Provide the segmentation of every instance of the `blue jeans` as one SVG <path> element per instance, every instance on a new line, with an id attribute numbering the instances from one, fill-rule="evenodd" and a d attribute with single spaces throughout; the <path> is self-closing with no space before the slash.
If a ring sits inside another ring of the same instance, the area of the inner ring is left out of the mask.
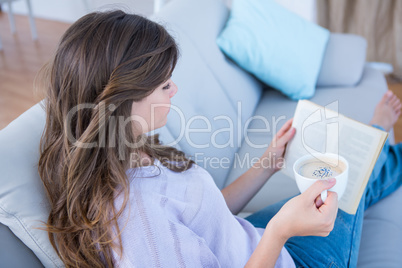
<path id="1" fill-rule="evenodd" d="M 402 144 L 390 145 L 387 141 L 377 161 L 361 200 L 356 215 L 351 215 L 339 209 L 333 231 L 326 237 L 309 236 L 299 237 L 292 237 L 286 242 L 285 246 L 292 257 L 297 267 L 356 267 L 360 243 L 364 213 L 367 208 L 376 203 L 383 198 L 394 192 L 402 183 Z M 269 221 L 289 199 L 287 199 L 265 208 L 245 218 L 249 221 L 256 227 L 265 228 Z"/>

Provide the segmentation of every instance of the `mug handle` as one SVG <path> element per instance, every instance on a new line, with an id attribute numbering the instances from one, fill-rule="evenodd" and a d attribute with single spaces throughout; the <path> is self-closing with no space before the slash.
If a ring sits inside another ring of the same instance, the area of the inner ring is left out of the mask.
<path id="1" fill-rule="evenodd" d="M 321 192 L 321 199 L 323 203 L 324 201 L 324 204 L 327 198 L 327 190 L 323 190 L 325 191 Z"/>

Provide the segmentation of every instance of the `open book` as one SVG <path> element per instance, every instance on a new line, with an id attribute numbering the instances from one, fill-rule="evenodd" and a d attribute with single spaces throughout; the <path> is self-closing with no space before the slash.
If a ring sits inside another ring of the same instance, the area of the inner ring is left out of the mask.
<path id="1" fill-rule="evenodd" d="M 293 121 L 293 125 L 296 129 L 296 133 L 294 137 L 287 146 L 285 156 L 285 167 L 281 170 L 288 176 L 294 179 L 293 168 L 294 162 L 301 156 L 312 153 L 334 153 L 343 156 L 349 163 L 349 169 L 348 184 L 344 193 L 339 203 L 339 208 L 350 214 L 355 214 L 361 198 L 378 157 L 389 134 L 373 127 L 354 120 L 342 115 L 337 112 L 337 106 L 338 102 L 331 103 L 325 107 L 320 106 L 312 102 L 306 100 L 302 100 L 298 102 Z"/>

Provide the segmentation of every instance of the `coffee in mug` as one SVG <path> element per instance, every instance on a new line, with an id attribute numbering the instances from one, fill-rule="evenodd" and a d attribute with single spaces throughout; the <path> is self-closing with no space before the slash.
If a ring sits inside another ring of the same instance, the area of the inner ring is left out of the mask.
<path id="1" fill-rule="evenodd" d="M 321 161 L 316 160 L 318 161 L 313 161 L 305 163 L 299 168 L 298 173 L 302 176 L 307 178 L 316 179 L 324 179 L 331 178 L 337 176 L 343 172 L 343 170 L 341 166 L 333 166 Z"/>
<path id="2" fill-rule="evenodd" d="M 349 167 L 346 159 L 339 155 L 330 153 L 326 153 L 324 154 L 308 154 L 298 159 L 293 166 L 294 173 L 297 185 L 301 193 L 302 193 L 315 182 L 318 180 L 323 179 L 336 178 L 336 184 L 328 190 L 338 193 L 338 201 L 341 198 L 346 188 L 348 179 L 348 171 Z M 321 193 L 321 201 L 325 202 L 327 195 L 327 189 Z"/>

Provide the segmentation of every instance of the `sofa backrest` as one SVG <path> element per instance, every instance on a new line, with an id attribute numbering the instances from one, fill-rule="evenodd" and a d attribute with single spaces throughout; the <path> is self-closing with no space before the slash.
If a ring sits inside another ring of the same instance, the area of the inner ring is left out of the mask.
<path id="1" fill-rule="evenodd" d="M 172 104 L 176 106 L 171 109 L 166 127 L 160 130 L 162 140 L 168 144 L 173 144 L 195 159 L 197 164 L 207 169 L 213 177 L 218 187 L 223 187 L 235 155 L 243 140 L 244 126 L 246 121 L 253 113 L 259 101 L 262 91 L 262 85 L 251 75 L 242 70 L 222 53 L 216 43 L 216 38 L 224 27 L 229 15 L 229 10 L 221 0 L 177 0 L 169 3 L 157 14 L 152 19 L 166 26 L 178 43 L 181 53 L 181 57 L 172 78 L 178 86 L 179 90 L 172 100 Z"/>
<path id="2" fill-rule="evenodd" d="M 234 154 L 242 144 L 244 122 L 252 115 L 261 95 L 261 85 L 255 78 L 243 71 L 222 54 L 215 43 L 216 38 L 228 18 L 229 12 L 225 5 L 219 0 L 179 0 L 170 2 L 154 19 L 162 22 L 176 38 L 181 50 L 181 57 L 173 76 L 180 89 L 173 99 L 173 104 L 179 108 L 172 107 L 167 126 L 160 130 L 164 144 L 178 140 L 177 146 L 193 157 L 199 157 L 197 163 L 205 168 L 211 173 L 219 187 L 223 186 L 233 160 Z M 0 223 L 8 227 L 39 259 L 47 267 L 60 267 L 64 266 L 49 242 L 47 232 L 39 229 L 48 217 L 48 205 L 42 184 L 38 175 L 37 166 L 39 155 L 39 141 L 45 125 L 45 113 L 38 103 L 0 132 L 0 168 L 2 172 L 0 179 Z M 11 248 L 7 254 L 8 259 L 1 258 L 2 264 L 12 266 L 13 258 L 29 258 L 28 254 L 23 255 Z M 1 245 L 17 245 L 14 235 L 7 235 L 3 240 Z M 4 227 L 0 226 L 5 233 L 10 234 Z M 225 163 L 215 163 L 224 159 Z M 190 131 L 199 128 L 195 133 Z"/>

